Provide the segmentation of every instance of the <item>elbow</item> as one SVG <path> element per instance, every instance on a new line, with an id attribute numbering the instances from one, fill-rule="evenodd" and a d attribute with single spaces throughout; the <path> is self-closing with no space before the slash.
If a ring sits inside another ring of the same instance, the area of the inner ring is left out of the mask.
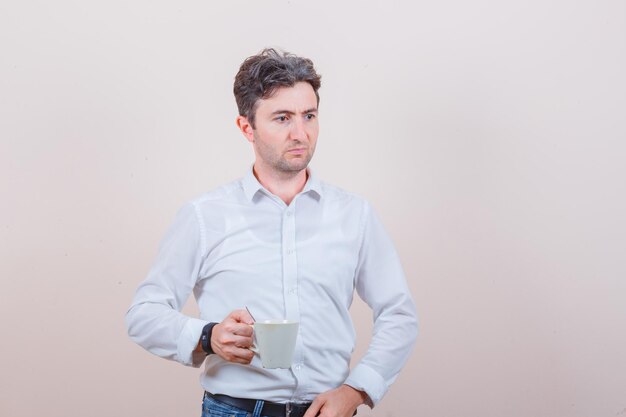
<path id="1" fill-rule="evenodd" d="M 417 310 L 414 302 L 413 301 L 411 302 L 410 315 L 409 326 L 411 335 L 413 340 L 415 341 L 419 333 L 419 329 L 420 325 Z"/>
<path id="2" fill-rule="evenodd" d="M 411 326 L 410 326 L 412 338 L 414 341 L 416 340 L 420 330 L 419 321 L 417 314 L 418 313 L 415 313 L 412 318 L 411 322 Z"/>
<path id="3" fill-rule="evenodd" d="M 137 324 L 135 306 L 131 306 L 126 313 L 124 318 L 127 335 L 133 340 L 135 340 L 137 335 Z"/>

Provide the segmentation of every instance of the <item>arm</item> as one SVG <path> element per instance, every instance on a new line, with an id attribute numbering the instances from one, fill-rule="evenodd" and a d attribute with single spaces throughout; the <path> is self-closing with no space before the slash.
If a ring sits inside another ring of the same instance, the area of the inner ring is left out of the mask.
<path id="1" fill-rule="evenodd" d="M 146 278 L 139 286 L 126 316 L 126 322 L 128 333 L 132 340 L 156 355 L 190 366 L 199 367 L 206 355 L 196 349 L 205 321 L 185 316 L 181 310 L 192 291 L 200 272 L 205 251 L 205 245 L 196 210 L 192 204 L 188 204 L 179 211 L 173 224 L 162 241 L 157 257 Z"/>
<path id="2" fill-rule="evenodd" d="M 395 380 L 411 353 L 417 334 L 417 317 L 414 303 L 407 285 L 402 267 L 394 246 L 379 220 L 368 204 L 364 207 L 363 236 L 355 282 L 357 293 L 369 305 L 373 312 L 374 321 L 373 336 L 365 356 L 352 370 L 345 383 L 358 390 L 366 391 L 373 406 L 378 403 Z"/>
<path id="3" fill-rule="evenodd" d="M 374 315 L 374 327 L 373 336 L 366 354 L 357 366 L 353 368 L 343 385 L 335 389 L 320 394 L 315 400 L 304 417 L 351 417 L 358 406 L 362 404 L 367 404 L 372 407 L 378 403 L 396 378 L 411 352 L 417 333 L 417 321 L 414 303 L 411 298 L 400 262 L 392 243 L 381 224 L 367 204 L 365 203 L 362 220 L 361 246 L 355 280 L 357 294 L 372 308 Z"/>
<path id="4" fill-rule="evenodd" d="M 206 357 L 201 345 L 200 339 L 202 331 L 207 322 L 186 316 L 180 312 L 196 284 L 204 258 L 207 252 L 206 241 L 195 206 L 188 204 L 179 211 L 173 224 L 163 240 L 157 257 L 146 279 L 137 290 L 131 306 L 126 315 L 126 322 L 129 336 L 138 344 L 156 355 L 190 366 L 199 367 Z M 225 360 L 238 363 L 249 364 L 255 354 L 247 348 L 252 345 L 252 319 L 246 310 L 235 310 L 220 323 L 214 327 L 211 339 L 211 346 L 214 352 Z"/>

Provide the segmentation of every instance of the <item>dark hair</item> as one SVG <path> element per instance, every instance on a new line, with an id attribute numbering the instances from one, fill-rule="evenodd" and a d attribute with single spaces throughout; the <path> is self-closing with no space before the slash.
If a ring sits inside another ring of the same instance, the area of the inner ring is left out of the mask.
<path id="1" fill-rule="evenodd" d="M 316 95 L 319 105 L 319 97 L 318 90 L 321 85 L 321 76 L 316 73 L 313 63 L 310 59 L 304 58 L 285 52 L 279 52 L 272 48 L 266 48 L 259 53 L 248 58 L 243 62 L 235 78 L 234 87 L 234 93 L 240 115 L 245 116 L 254 129 L 255 113 L 259 100 L 271 97 L 281 87 L 292 87 L 298 82 L 306 82 L 310 84 Z"/>

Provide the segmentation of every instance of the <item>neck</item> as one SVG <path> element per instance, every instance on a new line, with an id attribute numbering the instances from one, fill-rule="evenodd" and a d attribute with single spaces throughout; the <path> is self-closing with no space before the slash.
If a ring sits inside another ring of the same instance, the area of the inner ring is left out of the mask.
<path id="1" fill-rule="evenodd" d="M 290 172 L 275 172 L 271 170 L 264 170 L 263 167 L 255 163 L 253 168 L 253 172 L 258 181 L 269 191 L 283 200 L 288 206 L 296 195 L 302 191 L 306 183 L 308 176 L 306 169 L 292 173 Z"/>

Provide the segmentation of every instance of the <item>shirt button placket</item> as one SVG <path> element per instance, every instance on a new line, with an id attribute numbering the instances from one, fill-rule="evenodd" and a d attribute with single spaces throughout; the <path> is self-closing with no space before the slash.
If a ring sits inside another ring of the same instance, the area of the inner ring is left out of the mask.
<path id="1" fill-rule="evenodd" d="M 293 214 L 293 207 L 289 206 L 285 211 L 283 215 L 282 240 L 283 254 L 283 285 L 285 301 L 285 311 L 287 319 L 295 320 L 299 320 L 299 309 L 297 297 L 297 263 L 296 242 L 295 217 Z"/>
<path id="2" fill-rule="evenodd" d="M 286 318 L 290 320 L 300 321 L 300 316 L 298 296 L 298 271 L 296 241 L 296 216 L 294 212 L 295 199 L 291 206 L 287 207 L 283 215 L 282 239 L 283 255 L 283 286 Z M 304 358 L 302 338 L 298 336 L 294 354 L 292 370 L 298 381 L 297 390 L 294 394 L 296 398 L 301 395 L 301 391 L 306 382 L 302 375 Z"/>

